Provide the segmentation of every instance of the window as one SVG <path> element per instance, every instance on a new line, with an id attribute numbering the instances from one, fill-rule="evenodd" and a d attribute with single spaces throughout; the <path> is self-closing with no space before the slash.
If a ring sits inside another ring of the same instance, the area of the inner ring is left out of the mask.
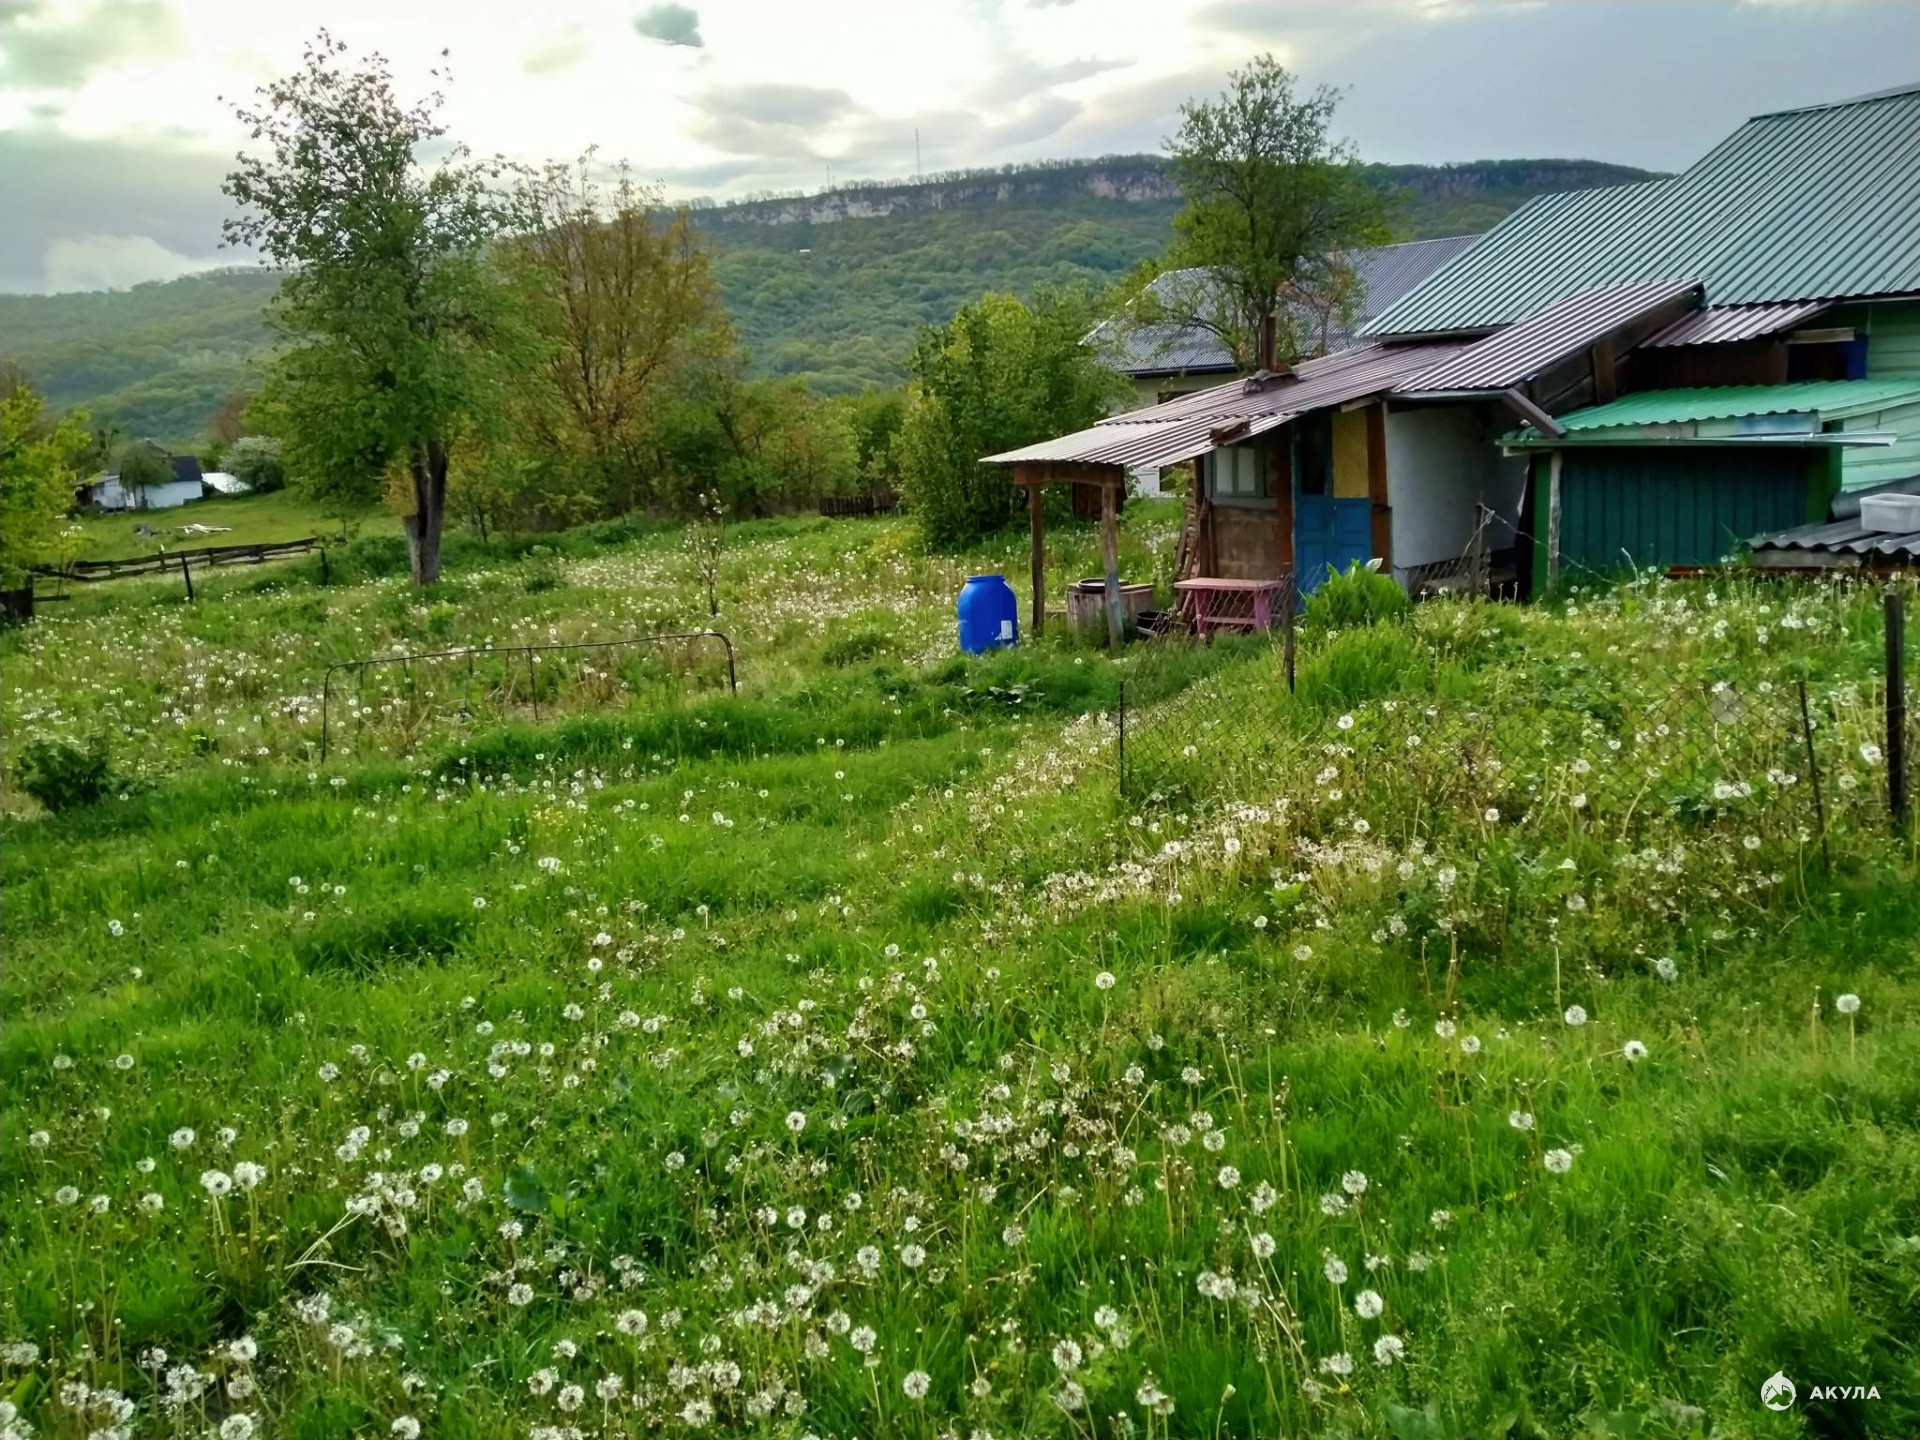
<path id="1" fill-rule="evenodd" d="M 1217 499 L 1238 500 L 1257 500 L 1270 498 L 1271 492 L 1268 477 L 1265 450 L 1253 446 L 1237 445 L 1212 452 L 1207 458 L 1212 479 L 1211 492 Z"/>

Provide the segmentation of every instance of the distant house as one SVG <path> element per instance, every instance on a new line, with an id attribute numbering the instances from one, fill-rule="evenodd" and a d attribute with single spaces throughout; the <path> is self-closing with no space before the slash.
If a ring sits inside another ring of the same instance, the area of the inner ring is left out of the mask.
<path id="1" fill-rule="evenodd" d="M 169 461 L 173 474 L 171 479 L 161 484 L 135 487 L 131 492 L 122 486 L 118 473 L 106 474 L 82 487 L 75 498 L 79 504 L 110 512 L 175 508 L 205 498 L 205 479 L 199 459 L 192 456 L 170 456 Z"/>
<path id="2" fill-rule="evenodd" d="M 1190 576 L 1248 583 L 1290 576 L 1304 592 L 1353 562 L 1373 561 L 1415 588 L 1487 556 L 1529 591 L 1565 572 L 1716 562 L 1762 531 L 1778 549 L 1782 530 L 1857 513 L 1856 496 L 1920 482 L 1920 85 L 1753 118 L 1689 169 L 1668 179 L 1536 198 L 1359 324 L 1359 343 L 1276 374 L 1236 379 L 1117 416 L 1081 432 L 986 458 L 1014 468 L 1017 483 L 1111 484 L 1125 471 L 1195 460 L 1200 477 L 1188 522 Z"/>

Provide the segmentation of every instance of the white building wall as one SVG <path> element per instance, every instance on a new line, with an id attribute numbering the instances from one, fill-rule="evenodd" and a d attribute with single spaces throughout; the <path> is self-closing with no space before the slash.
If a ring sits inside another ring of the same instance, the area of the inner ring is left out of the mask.
<path id="1" fill-rule="evenodd" d="M 1395 574 L 1404 580 L 1407 569 L 1464 556 L 1471 541 L 1477 505 L 1489 505 L 1499 518 L 1487 537 L 1489 550 L 1512 545 L 1525 485 L 1525 458 L 1502 458 L 1497 443 L 1498 436 L 1518 423 L 1486 405 L 1454 404 L 1387 412 L 1385 422 L 1388 498 L 1392 513 L 1392 550 Z"/>
<path id="2" fill-rule="evenodd" d="M 135 509 L 163 509 L 174 508 L 202 498 L 202 484 L 198 481 L 173 481 L 162 484 L 143 487 L 137 494 Z"/>

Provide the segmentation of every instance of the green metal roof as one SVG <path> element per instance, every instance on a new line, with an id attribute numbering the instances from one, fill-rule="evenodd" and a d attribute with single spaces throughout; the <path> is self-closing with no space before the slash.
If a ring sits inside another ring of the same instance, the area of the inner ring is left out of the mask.
<path id="1" fill-rule="evenodd" d="M 1810 381 L 1783 385 L 1681 389 L 1636 393 L 1607 404 L 1555 417 L 1571 438 L 1578 436 L 1585 443 L 1604 442 L 1608 437 L 1594 432 L 1631 430 L 1635 428 L 1762 416 L 1809 414 L 1822 424 L 1920 403 L 1920 377 L 1839 381 Z M 1554 442 L 1530 425 L 1503 436 L 1503 444 L 1551 446 Z"/>
<path id="2" fill-rule="evenodd" d="M 1851 101 L 1753 118 L 1688 170 L 1667 180 L 1542 196 L 1527 204 L 1361 330 L 1367 338 L 1489 328 L 1513 323 L 1568 295 L 1599 287 L 1676 275 L 1701 276 L 1708 304 L 1718 306 L 1920 293 L 1920 85 Z"/>

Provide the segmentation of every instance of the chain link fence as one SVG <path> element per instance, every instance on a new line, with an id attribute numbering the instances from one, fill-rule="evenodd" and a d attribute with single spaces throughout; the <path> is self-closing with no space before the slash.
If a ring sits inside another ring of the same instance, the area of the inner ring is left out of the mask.
<path id="1" fill-rule="evenodd" d="M 1450 696 L 1432 657 L 1419 652 L 1399 625 L 1382 624 L 1359 645 L 1317 647 L 1301 656 L 1297 687 L 1283 646 L 1248 644 L 1247 655 L 1179 688 L 1159 682 L 1179 658 L 1172 649 L 1132 659 L 1101 741 L 1110 746 L 1115 787 L 1124 804 L 1141 809 L 1277 799 L 1300 810 L 1417 814 L 1425 823 L 1551 829 L 1629 844 L 1655 844 L 1704 831 L 1727 831 L 1742 845 L 1824 845 L 1835 826 L 1905 827 L 1909 738 L 1897 596 L 1888 601 L 1888 671 L 1867 682 L 1810 684 L 1793 678 L 1616 686 L 1594 679 L 1472 703 Z"/>

